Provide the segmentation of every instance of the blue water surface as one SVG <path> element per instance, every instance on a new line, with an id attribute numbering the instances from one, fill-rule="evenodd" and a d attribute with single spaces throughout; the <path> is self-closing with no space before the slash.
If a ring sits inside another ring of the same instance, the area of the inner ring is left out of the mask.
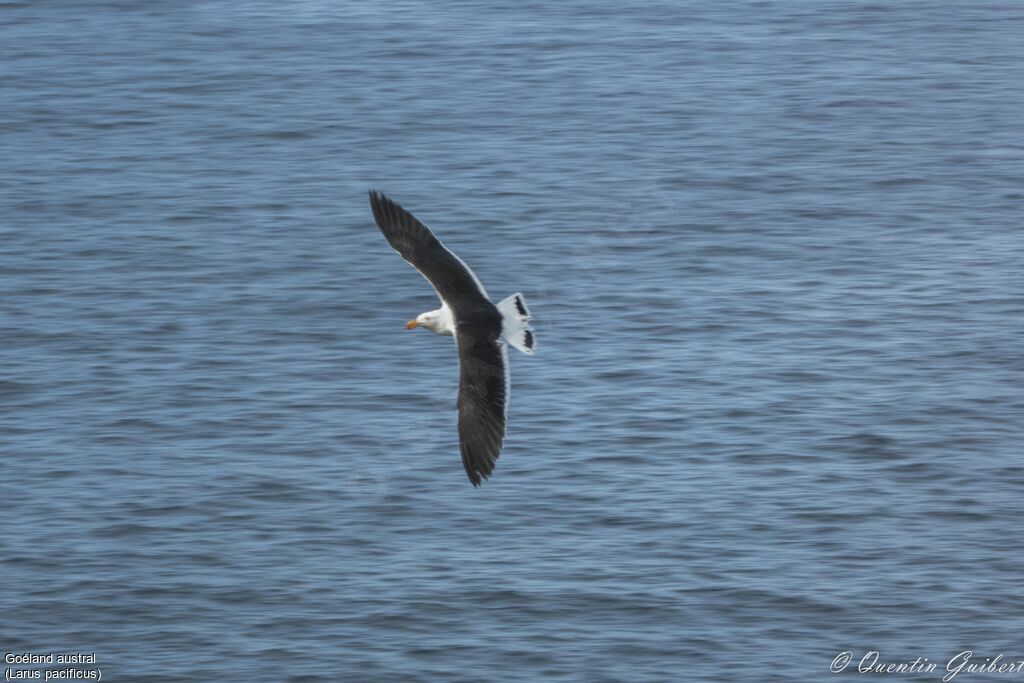
<path id="1" fill-rule="evenodd" d="M 960 651 L 1024 660 L 1020 530 L 1024 506 L 1024 5 L 992 1 L 482 2 L 57 1 L 0 3 L 0 649 L 6 653 L 91 652 L 107 681 L 823 681 L 838 654 L 880 651 L 882 662 L 945 661 Z M 534 313 L 539 353 L 513 356 L 509 439 L 492 481 L 474 490 L 461 468 L 454 417 L 458 362 L 450 339 L 402 329 L 406 320 L 437 305 L 432 289 L 388 247 L 371 220 L 366 191 L 381 188 L 426 222 L 471 265 L 496 299 L 521 290 Z"/>

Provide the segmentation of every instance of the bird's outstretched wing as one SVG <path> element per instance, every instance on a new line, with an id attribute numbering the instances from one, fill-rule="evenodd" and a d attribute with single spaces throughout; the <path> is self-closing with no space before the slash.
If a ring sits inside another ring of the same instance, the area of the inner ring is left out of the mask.
<path id="1" fill-rule="evenodd" d="M 467 265 L 437 239 L 430 230 L 410 213 L 381 193 L 370 191 L 369 197 L 376 224 L 392 247 L 430 282 L 443 302 L 447 303 L 456 313 L 465 306 L 475 306 L 485 302 L 490 303 L 486 291 Z"/>
<path id="2" fill-rule="evenodd" d="M 502 447 L 506 430 L 509 374 L 506 347 L 493 333 L 480 334 L 467 330 L 459 330 L 456 336 L 460 363 L 460 383 L 458 399 L 458 428 L 463 465 L 473 486 L 479 486 L 482 480 L 488 478 L 494 468 Z"/>

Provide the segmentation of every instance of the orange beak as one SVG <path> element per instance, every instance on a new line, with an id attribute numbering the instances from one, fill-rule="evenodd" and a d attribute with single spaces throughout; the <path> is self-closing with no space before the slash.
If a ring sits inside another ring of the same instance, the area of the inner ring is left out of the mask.
<path id="1" fill-rule="evenodd" d="M 407 330 L 411 330 L 417 327 L 418 323 L 414 320 L 411 320 L 406 323 L 406 326 L 405 326 Z"/>

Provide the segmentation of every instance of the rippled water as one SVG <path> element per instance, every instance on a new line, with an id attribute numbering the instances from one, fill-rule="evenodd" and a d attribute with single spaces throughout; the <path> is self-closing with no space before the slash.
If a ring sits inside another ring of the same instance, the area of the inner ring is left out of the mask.
<path id="1" fill-rule="evenodd" d="M 542 4 L 265 2 L 0 2 L 0 500 L 0 646 L 7 652 L 95 652 L 105 681 L 824 680 L 837 653 L 879 650 L 886 661 L 945 660 L 962 650 L 1024 659 L 1020 527 L 1024 504 L 1024 234 L 1022 230 L 1024 9 L 1007 2 L 687 2 Z M 430 225 L 471 264 L 496 299 L 522 290 L 536 317 L 539 354 L 514 357 L 510 436 L 493 480 L 474 491 L 459 464 L 454 409 L 457 363 L 450 339 L 404 331 L 403 321 L 437 304 L 428 285 L 389 249 L 371 221 L 367 188 L 384 189 Z"/>

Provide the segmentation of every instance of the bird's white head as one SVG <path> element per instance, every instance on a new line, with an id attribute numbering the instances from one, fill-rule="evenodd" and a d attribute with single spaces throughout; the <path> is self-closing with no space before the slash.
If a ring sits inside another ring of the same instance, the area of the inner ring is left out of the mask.
<path id="1" fill-rule="evenodd" d="M 407 323 L 406 328 L 411 330 L 417 327 L 423 327 L 438 334 L 445 334 L 443 319 L 440 310 L 436 310 L 423 313 Z"/>

